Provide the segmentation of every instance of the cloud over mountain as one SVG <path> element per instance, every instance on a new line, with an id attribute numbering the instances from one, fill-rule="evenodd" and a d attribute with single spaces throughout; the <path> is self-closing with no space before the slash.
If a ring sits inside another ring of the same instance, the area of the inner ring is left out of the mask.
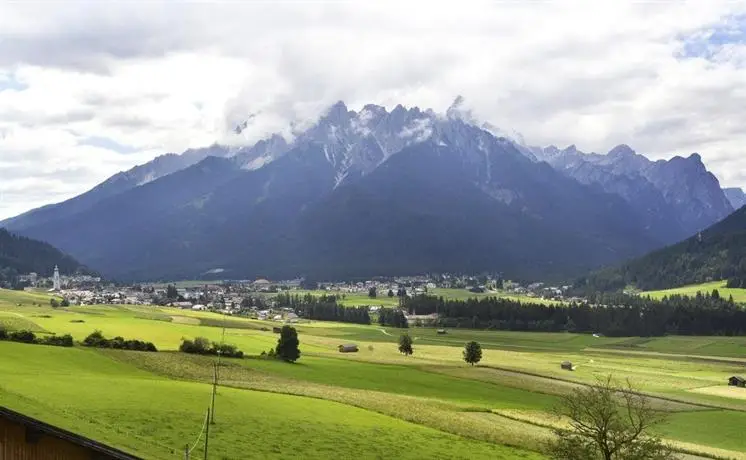
<path id="1" fill-rule="evenodd" d="M 604 152 L 623 142 L 655 159 L 698 152 L 726 186 L 746 186 L 746 161 L 743 156 L 746 89 L 744 79 L 744 5 L 726 1 L 602 5 L 598 2 L 482 3 L 436 4 L 420 2 L 234 3 L 207 5 L 152 1 L 66 4 L 10 3 L 0 7 L 0 218 L 78 194 L 114 173 L 162 154 L 221 142 L 250 143 L 270 133 L 303 130 L 332 102 L 344 99 L 355 111 L 371 100 L 391 108 L 398 103 L 446 109 L 456 94 L 463 94 L 475 117 L 505 129 L 518 131 L 533 145 L 578 145 L 582 150 Z M 232 130 L 253 115 L 239 137 Z"/>

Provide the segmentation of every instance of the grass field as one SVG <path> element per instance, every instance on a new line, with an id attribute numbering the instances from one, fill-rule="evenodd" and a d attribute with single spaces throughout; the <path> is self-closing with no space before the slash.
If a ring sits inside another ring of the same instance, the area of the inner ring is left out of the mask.
<path id="1" fill-rule="evenodd" d="M 710 294 L 716 288 L 721 296 L 727 299 L 731 295 L 735 302 L 746 303 L 746 289 L 731 289 L 726 287 L 726 281 L 717 281 L 715 282 L 706 283 L 695 285 L 691 285 L 673 289 L 654 291 L 650 291 L 642 292 L 641 295 L 647 295 L 656 299 L 660 299 L 666 296 L 676 295 L 689 296 L 695 296 L 699 292 L 706 294 Z"/>
<path id="2" fill-rule="evenodd" d="M 399 302 L 397 297 L 388 297 L 387 292 L 379 292 L 376 298 L 371 298 L 365 293 L 351 293 L 339 291 L 309 290 L 293 290 L 289 293 L 301 295 L 310 294 L 317 296 L 325 295 L 332 295 L 343 296 L 339 303 L 348 306 L 376 306 L 393 307 L 398 306 Z M 524 296 L 520 296 L 500 291 L 481 293 L 473 293 L 465 289 L 434 288 L 428 290 L 428 295 L 432 295 L 454 300 L 464 300 L 472 298 L 493 297 L 499 297 L 524 302 L 538 303 L 547 305 L 552 304 L 560 304 L 556 301 L 543 299 L 534 297 Z"/>
<path id="3" fill-rule="evenodd" d="M 542 458 L 541 449 L 552 432 L 542 424 L 563 393 L 607 374 L 629 378 L 653 398 L 654 406 L 670 414 L 658 433 L 682 449 L 725 458 L 746 459 L 746 442 L 741 434 L 746 424 L 746 399 L 725 385 L 727 377 L 744 373 L 746 366 L 746 337 L 597 338 L 587 335 L 454 330 L 439 336 L 433 329 L 414 328 L 407 331 L 414 339 L 414 355 L 406 358 L 397 352 L 396 340 L 402 331 L 391 328 L 311 321 L 297 326 L 303 355 L 297 364 L 262 359 L 223 360 L 216 406 L 216 425 L 211 425 L 210 458 L 321 458 L 354 456 L 361 458 Z M 149 458 L 174 458 L 198 437 L 209 401 L 214 358 L 176 353 L 182 337 L 204 336 L 219 341 L 224 324 L 226 340 L 253 356 L 276 345 L 277 335 L 260 329 L 278 324 L 212 314 L 156 307 L 101 306 L 52 309 L 45 295 L 0 291 L 0 320 L 10 328 L 31 327 L 39 331 L 72 334 L 78 341 L 95 329 L 114 335 L 153 341 L 161 351 L 152 353 L 89 349 L 77 346 L 72 349 L 0 342 L 0 404 Z M 486 350 L 479 366 L 469 367 L 461 361 L 462 346 L 467 340 L 478 340 Z M 360 353 L 341 355 L 335 347 L 347 341 L 359 344 Z M 561 370 L 558 364 L 567 358 L 577 366 L 575 373 Z M 202 444 L 198 442 L 192 455 L 201 455 Z"/>

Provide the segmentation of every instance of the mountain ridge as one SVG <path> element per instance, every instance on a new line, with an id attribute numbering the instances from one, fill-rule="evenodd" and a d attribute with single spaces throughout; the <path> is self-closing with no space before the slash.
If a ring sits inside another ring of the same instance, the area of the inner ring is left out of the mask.
<path id="1" fill-rule="evenodd" d="M 229 148 L 217 145 L 166 156 L 116 175 L 76 198 L 4 221 L 16 232 L 47 240 L 111 275 L 138 278 L 178 276 L 191 277 L 215 270 L 242 276 L 256 273 L 294 276 L 311 271 L 334 271 L 332 265 L 368 273 L 373 266 L 385 274 L 377 254 L 387 254 L 391 270 L 406 266 L 411 270 L 447 269 L 449 260 L 467 272 L 470 259 L 479 267 L 513 269 L 525 277 L 561 274 L 563 263 L 567 271 L 582 270 L 628 258 L 690 235 L 687 229 L 717 218 L 716 213 L 700 215 L 695 208 L 689 227 L 676 226 L 681 209 L 671 205 L 685 199 L 689 190 L 662 192 L 661 188 L 679 186 L 678 170 L 709 182 L 706 188 L 710 193 L 713 179 L 725 201 L 716 178 L 707 171 L 698 155 L 677 161 L 653 162 L 624 145 L 588 162 L 576 148 L 528 148 L 491 125 L 477 121 L 458 98 L 444 114 L 398 105 L 392 110 L 369 103 L 357 112 L 338 101 L 311 126 L 288 140 L 277 133 L 250 146 Z M 355 225 L 356 221 L 369 221 L 362 211 L 349 203 L 368 203 L 391 231 L 420 234 L 435 247 L 442 243 L 443 263 L 434 264 L 412 244 L 393 256 L 387 247 L 397 236 Z M 424 221 L 484 248 L 480 255 L 471 248 L 463 258 L 428 229 Z M 332 243 L 347 241 L 329 222 L 369 238 L 358 238 L 348 252 L 361 254 L 357 266 L 344 263 L 344 253 Z M 453 201 L 424 176 L 438 173 L 444 188 L 450 171 L 458 183 L 450 187 L 468 202 Z M 524 248 L 523 258 L 534 261 L 533 271 L 508 249 L 508 242 L 491 242 L 487 233 L 502 234 L 516 247 Z M 421 184 L 445 204 L 439 208 L 406 182 Z M 466 222 L 448 223 L 449 208 L 464 208 L 458 219 L 479 221 L 484 229 Z M 628 162 L 651 169 L 656 182 L 632 173 Z M 587 181 L 565 172 L 565 162 L 586 173 Z M 332 208 L 348 206 L 345 219 Z M 721 197 L 714 191 L 703 198 L 717 202 Z M 514 262 L 507 264 L 493 259 L 501 254 Z M 540 240 L 554 241 L 555 248 L 536 243 Z M 385 209 L 398 210 L 394 222 Z M 630 193 L 638 184 L 645 184 L 640 193 Z M 575 254 L 563 252 L 562 245 L 574 248 Z M 325 247 L 327 252 L 309 250 L 309 246 Z M 407 265 L 406 256 L 423 263 Z M 247 121 L 237 132 L 252 128 Z M 398 164 L 406 174 L 390 169 Z M 401 191 L 399 195 L 389 193 L 388 188 Z M 384 184 L 379 191 L 371 183 Z M 274 256 L 265 247 L 275 247 Z M 338 234 L 330 241 L 326 235 Z"/>
<path id="2" fill-rule="evenodd" d="M 601 270 L 579 279 L 576 283 L 577 288 L 592 291 L 607 291 L 620 290 L 632 285 L 644 291 L 666 289 L 718 280 L 739 279 L 739 286 L 746 286 L 746 218 L 746 207 L 742 207 L 722 221 L 679 243 L 655 251 L 617 266 Z"/>

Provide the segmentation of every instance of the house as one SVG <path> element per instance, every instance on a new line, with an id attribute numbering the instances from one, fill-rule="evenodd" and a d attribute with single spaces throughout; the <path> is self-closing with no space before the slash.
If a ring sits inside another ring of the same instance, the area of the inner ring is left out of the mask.
<path id="1" fill-rule="evenodd" d="M 202 311 L 206 310 L 206 308 L 205 306 L 200 304 L 196 304 L 191 307 L 193 311 Z"/>
<path id="2" fill-rule="evenodd" d="M 563 361 L 561 364 L 561 369 L 566 370 L 572 371 L 575 369 L 570 361 Z"/>
<path id="3" fill-rule="evenodd" d="M 268 288 L 271 284 L 272 283 L 268 280 L 264 279 L 259 279 L 253 282 L 254 287 L 259 288 Z"/>
<path id="4" fill-rule="evenodd" d="M 728 379 L 728 385 L 731 386 L 746 388 L 746 378 L 739 376 L 733 376 Z"/>
<path id="5" fill-rule="evenodd" d="M 358 346 L 355 344 L 344 344 L 338 346 L 338 351 L 344 353 L 357 352 L 359 351 Z"/>
<path id="6" fill-rule="evenodd" d="M 82 460 L 94 459 L 107 460 L 140 460 L 140 458 L 103 444 L 96 441 L 48 424 L 4 407 L 0 406 L 0 458 L 51 460 L 59 459 Z"/>

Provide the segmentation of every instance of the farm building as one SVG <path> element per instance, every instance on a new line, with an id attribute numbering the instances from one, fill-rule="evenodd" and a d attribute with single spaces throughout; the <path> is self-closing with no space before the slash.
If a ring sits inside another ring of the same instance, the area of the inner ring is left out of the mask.
<path id="1" fill-rule="evenodd" d="M 344 344 L 338 346 L 339 352 L 346 353 L 354 352 L 358 352 L 359 350 L 357 345 L 355 344 Z"/>
<path id="2" fill-rule="evenodd" d="M 563 361 L 561 364 L 561 369 L 573 371 L 575 369 L 570 361 Z"/>
<path id="3" fill-rule="evenodd" d="M 273 333 L 281 333 L 281 328 L 279 327 L 273 327 Z"/>
<path id="4" fill-rule="evenodd" d="M 67 459 L 72 460 L 140 460 L 140 458 L 126 453 L 87 438 L 53 426 L 0 406 L 0 459 L 24 459 L 47 460 Z"/>
<path id="5" fill-rule="evenodd" d="M 733 376 L 729 378 L 728 382 L 729 386 L 734 386 L 739 387 L 746 388 L 746 378 L 739 376 Z"/>
<path id="6" fill-rule="evenodd" d="M 447 331 L 444 329 L 438 329 L 437 332 L 437 334 L 442 335 L 447 334 Z"/>

